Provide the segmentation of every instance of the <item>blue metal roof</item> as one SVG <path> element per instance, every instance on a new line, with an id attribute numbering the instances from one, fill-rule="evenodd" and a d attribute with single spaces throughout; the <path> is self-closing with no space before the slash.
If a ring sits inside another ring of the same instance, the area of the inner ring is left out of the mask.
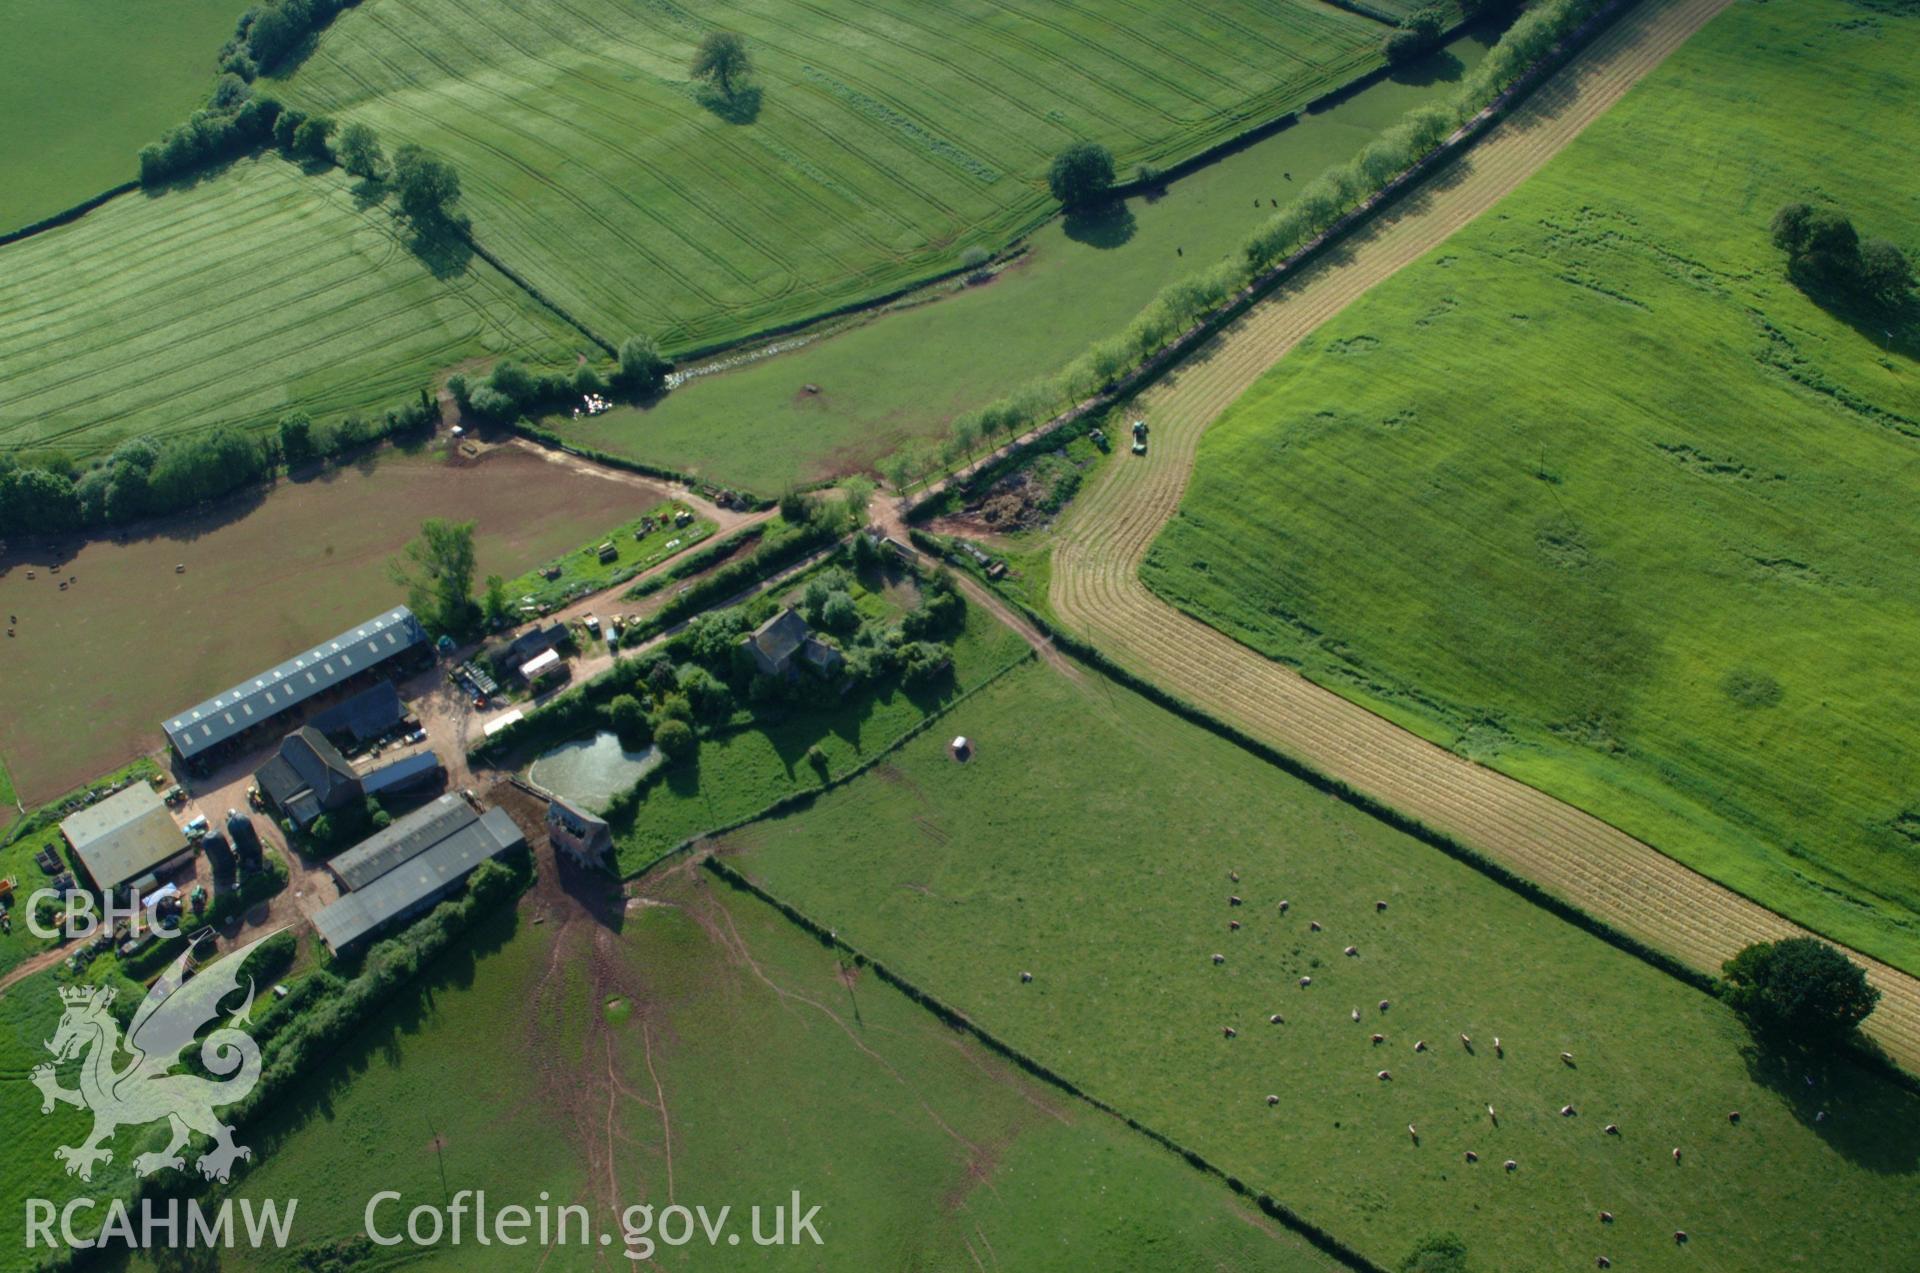
<path id="1" fill-rule="evenodd" d="M 184 758 L 192 758 L 427 640 L 425 631 L 411 611 L 403 606 L 382 614 L 164 722 L 163 728 L 175 750 Z"/>

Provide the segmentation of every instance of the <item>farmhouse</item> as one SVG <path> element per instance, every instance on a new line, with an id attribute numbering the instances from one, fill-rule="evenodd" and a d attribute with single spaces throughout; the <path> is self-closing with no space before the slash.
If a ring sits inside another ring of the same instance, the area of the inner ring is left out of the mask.
<path id="1" fill-rule="evenodd" d="M 317 817 L 364 798 L 363 786 L 349 763 L 318 729 L 305 726 L 286 736 L 277 752 L 266 761 L 256 773 L 256 781 L 264 798 L 303 830 L 309 828 Z"/>
<path id="2" fill-rule="evenodd" d="M 564 852 L 581 865 L 590 868 L 599 868 L 609 860 L 612 850 L 610 826 L 602 819 L 581 807 L 554 796 L 550 801 L 546 821 L 550 841 L 557 851 Z"/>
<path id="3" fill-rule="evenodd" d="M 314 914 L 314 925 L 329 949 L 336 953 L 355 946 L 387 926 L 420 913 L 456 889 L 479 864 L 525 844 L 524 836 L 508 814 L 497 807 L 480 815 L 462 799 L 449 793 L 401 819 L 328 864 L 343 889 L 351 891 Z"/>
<path id="4" fill-rule="evenodd" d="M 374 618 L 166 721 L 162 726 L 173 752 L 198 772 L 283 719 L 293 709 L 320 696 L 363 682 L 376 672 L 388 671 L 401 663 L 425 658 L 432 649 L 424 630 L 409 608 L 399 607 Z"/>
<path id="5" fill-rule="evenodd" d="M 768 676 L 790 679 L 798 672 L 797 660 L 823 673 L 831 673 L 841 666 L 843 659 L 840 651 L 815 636 L 796 609 L 789 607 L 740 639 L 741 643 L 751 654 L 757 671 Z"/>
<path id="6" fill-rule="evenodd" d="M 168 871 L 192 858 L 192 847 L 158 795 L 148 783 L 137 782 L 122 791 L 64 819 L 60 830 L 96 887 L 106 894 L 143 875 Z"/>

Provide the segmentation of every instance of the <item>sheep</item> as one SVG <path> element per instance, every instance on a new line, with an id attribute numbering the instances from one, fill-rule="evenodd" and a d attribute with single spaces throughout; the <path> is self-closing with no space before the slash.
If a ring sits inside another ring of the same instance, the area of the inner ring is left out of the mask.
<path id="1" fill-rule="evenodd" d="M 1269 1016 L 1269 1024 L 1278 1025 L 1284 1024 L 1282 1014 L 1276 1013 Z"/>
<path id="2" fill-rule="evenodd" d="M 1352 945 L 1348 945 L 1344 950 L 1344 954 L 1349 957 L 1357 957 L 1359 953 L 1356 946 Z"/>
<path id="3" fill-rule="evenodd" d="M 1677 1245 L 1683 1245 L 1687 1243 L 1689 1239 L 1685 1230 L 1676 1230 L 1674 1234 L 1674 1240 Z"/>
<path id="4" fill-rule="evenodd" d="M 1418 1040 L 1413 1046 L 1413 1050 L 1418 1054 L 1427 1050 L 1427 1046 L 1423 1040 Z"/>
<path id="5" fill-rule="evenodd" d="M 1824 1122 L 1828 1116 L 1826 1111 L 1822 1110 L 1816 1112 L 1815 1121 L 1817 1123 Z"/>
<path id="6" fill-rule="evenodd" d="M 1560 1055 L 1560 1059 L 1568 1066 L 1574 1066 L 1575 1062 L 1573 1054 L 1563 1051 Z"/>
<path id="7" fill-rule="evenodd" d="M 1384 1042 L 1385 1036 L 1380 1033 L 1374 1033 L 1371 1037 L 1372 1043 L 1377 1046 Z"/>
<path id="8" fill-rule="evenodd" d="M 1473 1045 L 1470 1036 L 1465 1033 L 1461 1033 L 1459 1037 L 1464 1049 L 1471 1053 L 1473 1050 Z"/>
<path id="9" fill-rule="evenodd" d="M 1238 872 L 1234 870 L 1230 870 L 1228 873 L 1230 882 L 1238 883 L 1240 878 Z"/>
<path id="10" fill-rule="evenodd" d="M 1599 1219 L 1602 1224 L 1611 1224 L 1614 1218 L 1611 1212 L 1603 1210 L 1599 1212 Z"/>
<path id="11" fill-rule="evenodd" d="M 1391 1076 L 1390 1071 L 1384 1069 L 1376 1073 L 1376 1078 L 1381 1081 L 1391 1081 Z"/>
<path id="12" fill-rule="evenodd" d="M 1384 900 L 1377 900 L 1375 904 L 1377 914 L 1383 912 L 1387 909 L 1388 903 Z"/>
<path id="13" fill-rule="evenodd" d="M 1497 1113 L 1492 1105 L 1488 1104 L 1486 1107 L 1490 1121 L 1494 1126 L 1498 1125 Z"/>
<path id="14" fill-rule="evenodd" d="M 1290 908 L 1290 901 L 1283 899 L 1278 903 L 1278 910 L 1282 913 L 1286 913 Z"/>
<path id="15" fill-rule="evenodd" d="M 1728 1116 L 1730 1124 L 1737 1125 L 1741 1119 L 1741 1114 L 1737 1111 L 1731 1111 Z"/>
<path id="16" fill-rule="evenodd" d="M 1407 1127 L 1411 1140 L 1417 1146 L 1419 1143 L 1419 1137 L 1416 1126 L 1410 1123 Z"/>
<path id="17" fill-rule="evenodd" d="M 1672 1159 L 1678 1165 L 1682 1159 L 1682 1152 L 1679 1147 L 1675 1147 L 1672 1151 Z"/>
<path id="18" fill-rule="evenodd" d="M 1300 976 L 1298 985 L 1303 989 L 1308 987 L 1312 984 L 1312 980 L 1311 976 Z"/>
<path id="19" fill-rule="evenodd" d="M 1270 1107 L 1277 1105 L 1279 1101 L 1277 1094 L 1269 1094 L 1266 1098 L 1266 1104 Z"/>
<path id="20" fill-rule="evenodd" d="M 1568 1104 L 1562 1106 L 1559 1111 L 1562 1117 L 1573 1117 L 1576 1113 L 1575 1106 Z"/>
<path id="21" fill-rule="evenodd" d="M 1616 1124 L 1608 1123 L 1603 1130 L 1605 1134 L 1611 1136 L 1619 1136 L 1620 1132 Z"/>
<path id="22" fill-rule="evenodd" d="M 1310 931 L 1314 932 L 1318 932 L 1322 931 L 1322 925 L 1317 921 L 1310 921 Z"/>
<path id="23" fill-rule="evenodd" d="M 1478 1155 L 1475 1151 L 1467 1150 L 1464 1156 L 1466 1162 L 1470 1164 L 1478 1162 Z"/>
<path id="24" fill-rule="evenodd" d="M 1238 920 L 1229 920 L 1229 931 L 1237 931 L 1240 929 L 1241 925 Z"/>
<path id="25" fill-rule="evenodd" d="M 1493 1041 L 1493 1046 L 1497 1057 L 1503 1058 L 1504 1054 L 1503 1049 L 1502 1042 L 1499 1036 L 1494 1036 Z"/>
<path id="26" fill-rule="evenodd" d="M 1602 1269 L 1607 1269 L 1611 1267 L 1611 1261 L 1605 1255 L 1596 1257 L 1596 1267 Z"/>
<path id="27" fill-rule="evenodd" d="M 1029 971 L 1022 971 L 1020 974 L 1020 981 L 1024 984 L 1033 982 L 1033 974 Z"/>
<path id="28" fill-rule="evenodd" d="M 1218 965 L 1222 964 L 1226 961 L 1224 954 L 1215 952 L 1211 957 L 1213 964 Z"/>
<path id="29" fill-rule="evenodd" d="M 1237 907 L 1242 905 L 1242 898 L 1237 895 L 1229 895 L 1228 899 L 1228 904 L 1233 907 Z"/>
<path id="30" fill-rule="evenodd" d="M 1351 1011 L 1351 1018 L 1355 1023 L 1359 1022 L 1361 1018 L 1359 1010 L 1356 1008 Z"/>
<path id="31" fill-rule="evenodd" d="M 1517 1160 L 1509 1159 L 1504 1162 L 1504 1169 L 1509 1172 L 1517 1171 L 1518 1166 Z"/>
<path id="32" fill-rule="evenodd" d="M 1378 1002 L 1378 1010 L 1385 1013 L 1389 1008 L 1390 1002 L 1384 999 Z"/>
<path id="33" fill-rule="evenodd" d="M 1237 1037 L 1237 1032 L 1234 1027 L 1226 1026 L 1223 1029 L 1223 1037 L 1230 1040 Z"/>

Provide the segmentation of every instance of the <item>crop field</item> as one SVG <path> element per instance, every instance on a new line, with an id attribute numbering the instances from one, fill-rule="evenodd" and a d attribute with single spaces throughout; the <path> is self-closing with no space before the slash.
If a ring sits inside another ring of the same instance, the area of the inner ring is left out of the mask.
<path id="1" fill-rule="evenodd" d="M 429 989 L 372 1024 L 319 1079 L 312 1099 L 261 1129 L 258 1165 L 233 1187 L 240 1196 L 301 1198 L 295 1237 L 304 1258 L 358 1237 L 367 1196 L 378 1186 L 438 1205 L 449 1190 L 486 1188 L 490 1207 L 539 1195 L 590 1208 L 594 1232 L 618 1230 L 619 1209 L 638 1204 L 732 1206 L 734 1226 L 748 1233 L 750 1208 L 786 1201 L 793 1189 L 819 1208 L 820 1247 L 659 1247 L 654 1261 L 672 1268 L 937 1268 L 985 1267 L 1123 1267 L 1151 1250 L 1170 1267 L 1320 1271 L 1332 1265 L 1171 1155 L 1106 1117 L 1039 1085 L 881 983 L 845 968 L 762 903 L 684 869 L 650 883 L 645 897 L 604 928 L 569 904 L 529 899 L 516 926 L 492 925 L 478 951 L 424 969 Z M 529 1253 L 468 1245 L 427 1255 L 434 1266 L 528 1268 Z M 553 1247 L 542 1268 L 604 1267 L 603 1251 Z M 449 1086 L 454 1070 L 473 1082 Z"/>
<path id="2" fill-rule="evenodd" d="M 1901 157 L 1920 145 L 1920 122 L 1883 105 L 1920 92 L 1911 52 L 1920 20 L 1828 0 L 1790 7 L 1734 5 L 1501 207 L 1319 329 L 1207 432 L 1181 513 L 1147 556 L 1142 575 L 1158 593 L 1238 639 L 1440 743 L 1571 802 L 1800 923 L 1911 972 L 1920 969 L 1920 873 L 1914 870 L 1917 696 L 1901 655 L 1920 640 L 1913 456 L 1920 425 L 1920 334 L 1911 320 L 1829 312 L 1790 283 L 1766 226 L 1780 204 L 1803 198 L 1845 206 L 1865 234 L 1891 237 L 1913 252 L 1915 183 Z"/>
<path id="3" fill-rule="evenodd" d="M 1043 183 L 1046 164 L 1066 142 L 1085 135 L 1110 147 L 1121 173 L 1179 159 L 1314 99 L 1379 64 L 1382 23 L 1310 0 L 1228 0 L 1206 10 L 1103 0 L 1060 6 L 1037 0 L 968 0 L 931 9 L 907 0 L 743 0 L 711 5 L 543 0 L 508 10 L 448 0 L 372 0 L 343 14 L 278 90 L 298 105 L 373 124 L 392 143 L 412 140 L 444 153 L 458 167 L 478 239 L 607 339 L 648 331 L 674 351 L 731 340 L 885 292 L 955 264 L 963 248 L 1001 246 L 1054 210 Z M 694 45 L 716 28 L 743 34 L 756 66 L 751 85 L 727 98 L 688 79 Z"/>
<path id="4" fill-rule="evenodd" d="M 136 151 L 203 103 L 215 77 L 215 54 L 245 6 L 240 0 L 88 0 L 80 5 L 62 0 L 12 0 L 5 9 L 6 41 L 0 48 L 0 118 L 31 123 L 7 129 L 0 142 L 0 233 L 15 231 L 136 177 Z"/>
<path id="5" fill-rule="evenodd" d="M 883 767 L 801 811 L 730 835 L 725 853 L 766 888 L 1021 1050 L 1391 1266 L 1423 1231 L 1457 1227 L 1481 1268 L 1588 1268 L 1602 1254 L 1624 1267 L 1676 1268 L 1672 1232 L 1686 1230 L 1688 1268 L 1774 1270 L 1804 1261 L 1872 1267 L 1920 1241 L 1920 1220 L 1904 1202 L 1920 1179 L 1920 1098 L 1843 1067 L 1814 1074 L 1753 1049 L 1735 1017 L 1712 999 L 1548 914 L 1470 869 L 1091 674 L 1073 681 L 1035 663 L 997 682 Z M 956 764 L 944 748 L 948 733 L 975 741 L 974 758 Z"/>
<path id="6" fill-rule="evenodd" d="M 1168 284 L 1240 248 L 1243 239 L 1317 173 L 1352 156 L 1412 106 L 1450 94 L 1486 51 L 1487 36 L 1457 39 L 1395 79 L 1384 80 L 1167 185 L 1163 193 L 1126 199 L 1123 211 L 1090 226 L 1051 221 L 1030 235 L 1025 253 L 987 283 L 911 300 L 789 353 L 690 381 L 648 406 L 622 406 L 598 417 L 547 421 L 564 435 L 598 449 L 767 494 L 861 470 L 918 439 L 942 440 L 948 422 L 1030 380 L 1056 372 L 1092 343 L 1115 332 Z"/>
<path id="7" fill-rule="evenodd" d="M 463 359 L 506 353 L 554 362 L 586 342 L 477 258 L 438 278 L 409 248 L 388 211 L 358 206 L 350 182 L 336 172 L 308 175 L 276 157 L 244 161 L 189 188 L 119 198 L 76 223 L 0 248 L 0 449 L 56 448 L 78 456 L 102 452 L 129 435 L 169 436 L 226 425 L 261 427 L 298 407 L 323 420 L 398 406 L 448 366 Z"/>
<path id="8" fill-rule="evenodd" d="M 828 776 L 840 774 L 870 760 L 956 696 L 977 687 L 1026 654 L 1024 642 L 976 605 L 954 642 L 952 683 L 940 690 L 915 693 L 898 686 L 857 689 L 826 708 L 805 707 L 770 725 L 743 727 L 703 741 L 694 759 L 663 767 L 648 776 L 642 798 L 611 817 L 621 874 L 636 872 L 682 841 L 752 816 L 782 798 L 822 784 L 806 755 L 816 744 L 827 758 Z"/>
<path id="9" fill-rule="evenodd" d="M 148 524 L 126 541 L 91 541 L 69 556 L 16 544 L 0 564 L 0 609 L 17 618 L 16 637 L 0 641 L 0 748 L 28 805 L 46 801 L 158 743 L 162 718 L 351 625 L 400 599 L 384 568 L 427 516 L 476 520 L 480 573 L 513 574 L 666 497 L 503 448 L 475 462 L 450 463 L 438 453 L 383 453 L 378 460 L 307 481 L 282 483 L 252 503 L 231 504 L 218 513 Z M 63 592 L 56 580 L 76 580 Z"/>
<path id="10" fill-rule="evenodd" d="M 576 596 L 609 588 L 706 539 L 715 529 L 713 521 L 696 518 L 683 528 L 673 525 L 674 513 L 682 506 L 666 502 L 650 510 L 644 518 L 634 519 L 538 567 L 506 581 L 506 593 L 515 607 L 531 607 L 542 611 Z M 611 543 L 615 551 L 612 561 L 602 561 L 598 549 L 604 543 Z M 644 525 L 648 519 L 655 523 L 649 528 Z M 551 579 L 546 572 L 557 572 Z"/>

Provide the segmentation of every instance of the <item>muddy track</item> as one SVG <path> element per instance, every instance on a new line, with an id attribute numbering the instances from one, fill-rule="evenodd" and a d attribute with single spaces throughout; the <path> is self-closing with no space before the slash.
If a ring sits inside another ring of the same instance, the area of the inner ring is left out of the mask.
<path id="1" fill-rule="evenodd" d="M 1432 249 L 1520 185 L 1730 0 L 1645 0 L 1460 158 L 1242 316 L 1141 398 L 1153 426 L 1151 455 L 1117 461 L 1081 496 L 1062 527 L 1055 552 L 1051 602 L 1063 622 L 1130 668 L 1308 763 L 1461 841 L 1633 936 L 1710 972 L 1746 943 L 1799 932 L 1790 922 L 1660 854 L 1627 834 L 1526 785 L 1432 745 L 1188 616 L 1150 592 L 1137 576 L 1146 549 L 1180 502 L 1203 429 L 1295 344 L 1370 288 Z M 1903 1067 L 1920 1070 L 1920 980 L 1856 954 L 1884 995 L 1869 1031 Z"/>

